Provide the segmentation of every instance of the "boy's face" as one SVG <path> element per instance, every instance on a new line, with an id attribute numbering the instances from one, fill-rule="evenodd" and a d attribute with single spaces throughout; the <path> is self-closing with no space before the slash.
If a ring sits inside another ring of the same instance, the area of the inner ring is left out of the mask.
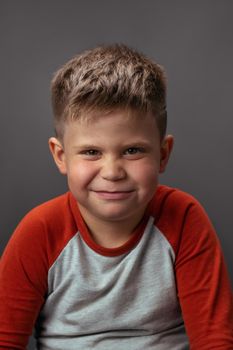
<path id="1" fill-rule="evenodd" d="M 116 110 L 107 115 L 93 117 L 89 121 L 83 120 L 70 121 L 66 125 L 62 144 L 55 138 L 50 138 L 50 148 L 60 172 L 67 175 L 70 190 L 77 200 L 81 212 L 85 219 L 104 223 L 134 221 L 137 225 L 143 214 L 157 187 L 159 173 L 164 171 L 174 142 L 172 136 L 167 136 L 161 143 L 155 118 L 150 115 L 134 115 L 126 110 Z"/>

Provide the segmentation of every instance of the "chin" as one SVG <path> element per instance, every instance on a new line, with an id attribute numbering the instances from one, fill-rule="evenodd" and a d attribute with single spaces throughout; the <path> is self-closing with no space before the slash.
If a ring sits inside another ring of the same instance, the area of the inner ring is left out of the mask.
<path id="1" fill-rule="evenodd" d="M 138 213 L 133 210 L 125 209 L 124 210 L 116 208 L 109 210 L 106 209 L 104 212 L 99 212 L 94 214 L 95 216 L 104 221 L 120 222 L 121 221 L 130 220 L 131 218 L 135 218 L 135 217 L 137 214 Z M 141 215 L 139 214 L 138 214 L 139 216 Z"/>
<path id="2" fill-rule="evenodd" d="M 124 214 L 120 212 L 112 212 L 106 213 L 106 211 L 103 215 L 103 213 L 99 213 L 96 215 L 94 215 L 103 221 L 106 221 L 119 222 L 127 219 L 131 216 L 127 215 L 127 217 L 124 212 Z"/>

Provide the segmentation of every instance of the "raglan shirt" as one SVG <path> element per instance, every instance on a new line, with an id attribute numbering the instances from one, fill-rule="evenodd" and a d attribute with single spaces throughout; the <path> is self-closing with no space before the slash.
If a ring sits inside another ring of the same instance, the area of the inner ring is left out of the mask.
<path id="1" fill-rule="evenodd" d="M 163 186 L 159 186 L 142 220 L 127 242 L 123 246 L 112 249 L 102 247 L 94 242 L 81 216 L 75 199 L 70 192 L 49 201 L 39 206 L 26 215 L 12 236 L 1 259 L 0 272 L 0 349 L 25 349 L 35 326 L 35 337 L 37 341 L 37 349 L 44 350 L 110 350 L 188 350 L 233 350 L 233 311 L 231 287 L 220 245 L 213 228 L 204 210 L 193 197 L 179 190 Z"/>

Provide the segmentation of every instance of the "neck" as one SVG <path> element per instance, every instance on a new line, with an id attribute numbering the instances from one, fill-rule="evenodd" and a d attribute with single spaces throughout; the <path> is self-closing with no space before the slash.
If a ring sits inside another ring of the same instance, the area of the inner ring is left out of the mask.
<path id="1" fill-rule="evenodd" d="M 103 247 L 108 248 L 116 248 L 121 246 L 129 240 L 133 233 L 135 229 L 141 220 L 144 214 L 144 210 L 137 214 L 133 217 L 127 218 L 124 220 L 119 221 L 115 220 L 113 221 L 109 220 L 102 220 L 98 218 L 94 217 L 88 212 L 87 212 L 85 208 L 79 206 L 80 211 L 83 218 L 88 228 L 93 240 L 98 244 Z"/>

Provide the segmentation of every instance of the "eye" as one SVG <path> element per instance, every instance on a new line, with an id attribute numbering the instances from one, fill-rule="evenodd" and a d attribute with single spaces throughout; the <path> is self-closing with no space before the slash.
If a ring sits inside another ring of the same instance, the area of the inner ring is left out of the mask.
<path id="1" fill-rule="evenodd" d="M 83 154 L 91 156 L 95 156 L 99 154 L 99 151 L 92 149 L 88 150 L 86 150 L 82 152 Z"/>
<path id="2" fill-rule="evenodd" d="M 99 158 L 101 154 L 99 150 L 93 149 L 84 149 L 86 150 L 82 150 L 80 153 L 83 158 L 86 159 L 94 160 L 99 159 Z"/>
<path id="3" fill-rule="evenodd" d="M 144 156 L 145 152 L 146 152 L 144 148 L 138 147 L 130 147 L 126 149 L 123 154 L 126 159 L 132 160 L 136 160 L 140 159 Z"/>
<path id="4" fill-rule="evenodd" d="M 139 153 L 143 153 L 145 151 L 141 148 L 137 147 L 131 147 L 127 149 L 126 149 L 124 153 L 124 154 L 129 155 L 134 155 Z"/>

